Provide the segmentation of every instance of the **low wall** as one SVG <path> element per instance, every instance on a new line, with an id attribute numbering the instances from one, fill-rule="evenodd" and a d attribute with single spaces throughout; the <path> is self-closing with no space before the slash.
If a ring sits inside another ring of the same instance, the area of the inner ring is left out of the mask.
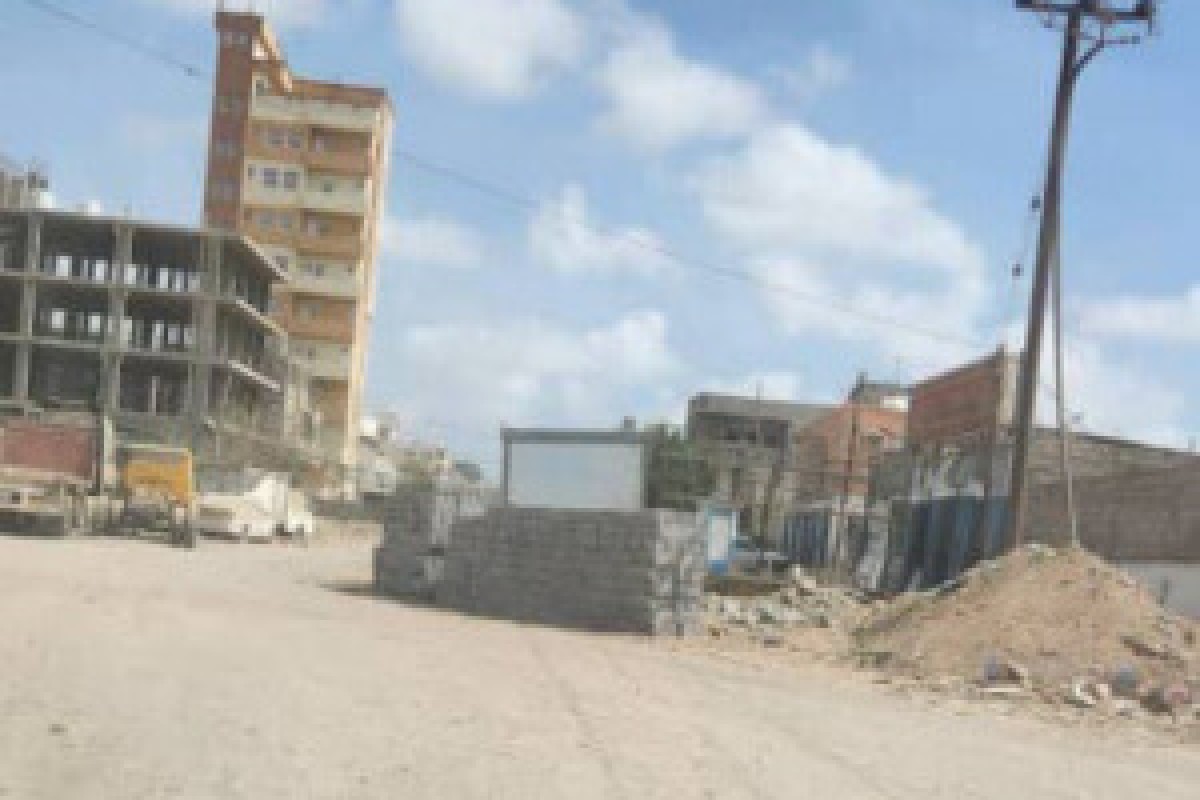
<path id="1" fill-rule="evenodd" d="M 383 522 L 383 535 L 375 554 L 374 572 L 376 589 L 385 593 L 403 595 L 429 595 L 437 581 L 454 522 L 461 517 L 482 515 L 493 498 L 486 489 L 467 486 L 425 486 L 403 485 L 380 503 Z"/>
<path id="2" fill-rule="evenodd" d="M 1180 614 L 1200 620 L 1200 565 L 1149 563 L 1120 563 L 1121 567 L 1133 576 L 1168 608 Z"/>
<path id="3" fill-rule="evenodd" d="M 703 527 L 694 513 L 663 511 L 579 511 L 507 507 L 487 508 L 478 496 L 429 487 L 399 491 L 387 502 L 383 540 L 375 555 L 375 585 L 382 593 L 414 596 L 465 612 L 516 620 L 605 631 L 656 634 L 690 633 L 698 630 L 707 558 Z"/>
<path id="4" fill-rule="evenodd" d="M 577 511 L 500 506 L 479 517 L 463 517 L 453 524 L 443 577 L 436 590 L 437 603 L 464 611 L 517 620 L 607 631 L 652 634 L 679 634 L 695 632 L 699 628 L 703 583 L 706 572 L 706 546 L 696 514 L 666 511 Z"/>

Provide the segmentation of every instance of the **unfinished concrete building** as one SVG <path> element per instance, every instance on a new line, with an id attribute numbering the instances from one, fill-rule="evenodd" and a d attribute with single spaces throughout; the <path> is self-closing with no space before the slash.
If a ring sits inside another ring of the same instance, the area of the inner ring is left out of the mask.
<path id="1" fill-rule="evenodd" d="M 12 414 L 55 408 L 94 409 L 108 412 L 126 439 L 170 442 L 192 446 L 202 460 L 263 454 L 281 442 L 285 339 L 267 309 L 272 285 L 283 278 L 281 270 L 252 243 L 237 234 L 67 212 L 28 209 L 0 211 L 0 409 Z"/>

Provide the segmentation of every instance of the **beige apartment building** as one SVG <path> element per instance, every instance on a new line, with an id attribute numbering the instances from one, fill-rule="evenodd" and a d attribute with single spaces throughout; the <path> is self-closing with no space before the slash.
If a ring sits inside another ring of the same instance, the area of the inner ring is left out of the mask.
<path id="1" fill-rule="evenodd" d="M 292 372 L 304 385 L 290 404 L 289 417 L 299 417 L 301 410 L 314 412 L 303 421 L 288 419 L 296 431 L 313 430 L 321 449 L 351 474 L 355 461 L 366 368 L 367 339 L 374 306 L 379 225 L 383 213 L 393 113 L 385 90 L 300 78 L 292 73 L 273 34 L 260 14 L 219 11 L 215 17 L 219 48 L 212 106 L 204 215 L 209 226 L 241 232 L 253 239 L 288 276 L 273 296 L 273 312 L 287 334 Z"/>

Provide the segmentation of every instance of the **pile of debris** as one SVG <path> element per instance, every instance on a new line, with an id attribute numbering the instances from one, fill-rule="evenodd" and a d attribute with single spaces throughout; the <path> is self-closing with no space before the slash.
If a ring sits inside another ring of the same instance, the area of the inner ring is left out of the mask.
<path id="1" fill-rule="evenodd" d="M 1148 592 L 1121 570 L 1080 549 L 1059 551 L 1032 544 L 970 570 L 955 581 L 932 591 L 903 595 L 877 609 L 855 632 L 855 655 L 861 663 L 930 684 L 953 682 L 974 686 L 979 693 L 1032 697 L 1048 703 L 1100 709 L 1126 717 L 1145 712 L 1169 714 L 1194 720 L 1200 705 L 1200 630 L 1196 624 L 1166 612 Z"/>
<path id="2" fill-rule="evenodd" d="M 705 598 L 709 635 L 714 638 L 748 638 L 768 647 L 788 646 L 841 657 L 849 646 L 851 633 L 863 623 L 869 610 L 865 596 L 853 589 L 823 586 L 800 567 L 792 567 L 786 581 L 747 583 L 739 592 L 731 592 L 727 586 L 720 587 L 721 591 L 709 592 Z M 803 639 L 804 647 L 797 646 Z"/>

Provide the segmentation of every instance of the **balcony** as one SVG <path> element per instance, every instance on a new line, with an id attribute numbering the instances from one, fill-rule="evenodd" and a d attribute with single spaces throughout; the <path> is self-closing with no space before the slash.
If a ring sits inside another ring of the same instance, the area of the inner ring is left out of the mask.
<path id="1" fill-rule="evenodd" d="M 373 108 L 358 108 L 347 104 L 333 103 L 318 100 L 295 98 L 278 95 L 261 94 L 252 96 L 250 114 L 252 118 L 285 123 L 316 125 L 337 129 L 373 132 L 381 122 L 380 110 Z"/>
<path id="2" fill-rule="evenodd" d="M 355 261 L 360 260 L 362 247 L 361 237 L 357 234 L 318 234 L 305 230 L 301 230 L 292 237 L 292 243 L 297 251 L 310 254 L 327 256 L 346 260 Z"/>
<path id="3" fill-rule="evenodd" d="M 351 355 L 349 346 L 330 345 L 322 343 L 307 344 L 293 341 L 292 358 L 309 377 L 331 380 L 346 381 L 350 378 Z"/>
<path id="4" fill-rule="evenodd" d="M 325 342 L 333 342 L 349 345 L 354 340 L 354 328 L 353 321 L 348 319 L 310 318 L 295 313 L 285 316 L 281 316 L 281 324 L 290 336 L 313 339 Z"/>
<path id="5" fill-rule="evenodd" d="M 366 192 L 361 189 L 339 189 L 332 191 L 324 191 L 318 188 L 309 188 L 302 192 L 299 199 L 302 206 L 307 209 L 337 213 L 361 215 L 368 213 L 369 199 Z"/>
<path id="6" fill-rule="evenodd" d="M 349 173 L 359 175 L 366 175 L 370 173 L 372 166 L 370 151 L 364 148 L 356 150 L 327 150 L 309 149 L 306 153 L 306 166 L 313 170 L 340 173 Z"/>
<path id="7" fill-rule="evenodd" d="M 288 285 L 293 290 L 306 293 L 349 298 L 357 298 L 360 294 L 363 285 L 362 272 L 351 267 L 348 274 L 345 267 L 328 265 L 323 267 L 324 273 L 317 275 L 303 265 L 291 271 L 291 279 Z"/>

